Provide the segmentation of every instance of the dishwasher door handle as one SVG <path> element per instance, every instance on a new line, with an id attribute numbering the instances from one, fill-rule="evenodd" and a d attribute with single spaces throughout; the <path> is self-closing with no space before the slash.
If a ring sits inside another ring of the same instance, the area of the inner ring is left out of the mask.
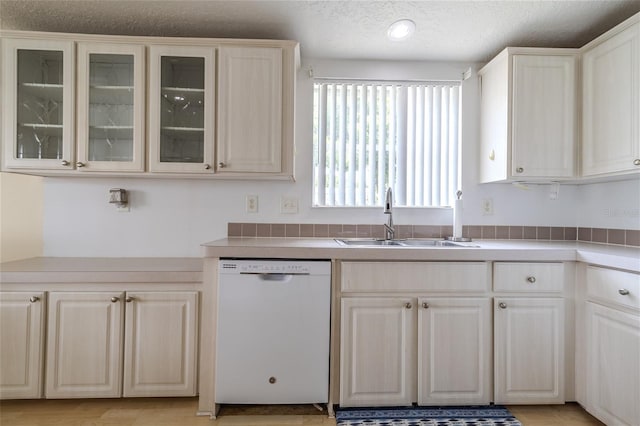
<path id="1" fill-rule="evenodd" d="M 241 272 L 241 274 L 246 275 L 252 275 L 257 276 L 260 280 L 274 282 L 272 281 L 283 282 L 290 281 L 295 276 L 310 275 L 307 273 L 259 273 Z"/>

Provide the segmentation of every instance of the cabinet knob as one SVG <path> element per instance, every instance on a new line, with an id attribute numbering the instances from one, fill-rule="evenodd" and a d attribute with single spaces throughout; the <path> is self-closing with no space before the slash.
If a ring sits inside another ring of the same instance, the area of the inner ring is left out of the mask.
<path id="1" fill-rule="evenodd" d="M 270 384 L 275 384 L 277 380 L 276 378 L 272 376 L 272 378 L 271 376 L 268 380 Z"/>
<path id="2" fill-rule="evenodd" d="M 619 294 L 624 296 L 625 295 L 629 295 L 629 293 L 630 293 L 628 289 L 619 289 L 618 292 Z"/>
<path id="3" fill-rule="evenodd" d="M 218 165 L 219 168 L 225 168 L 226 166 L 227 165 L 223 162 L 219 162 Z"/>
<path id="4" fill-rule="evenodd" d="M 422 305 L 422 306 L 424 309 L 428 309 L 429 308 L 429 304 L 427 302 L 423 302 Z"/>
<path id="5" fill-rule="evenodd" d="M 640 159 L 635 159 L 633 163 L 634 165 L 639 166 L 640 166 Z"/>
<path id="6" fill-rule="evenodd" d="M 527 282 L 532 283 L 532 284 L 536 282 L 536 280 L 535 276 L 529 276 L 526 278 Z"/>
<path id="7" fill-rule="evenodd" d="M 68 166 L 70 165 L 69 161 L 65 160 L 61 160 L 61 165 L 64 166 Z"/>
<path id="8" fill-rule="evenodd" d="M 204 164 L 204 168 L 207 170 L 211 169 L 211 166 L 208 164 Z"/>
<path id="9" fill-rule="evenodd" d="M 407 309 L 411 309 L 412 308 L 412 304 L 409 302 L 408 301 L 405 305 L 406 310 Z"/>
<path id="10" fill-rule="evenodd" d="M 81 167 L 85 167 L 85 164 L 81 162 L 76 162 L 76 167 L 81 168 Z"/>
<path id="11" fill-rule="evenodd" d="M 516 172 L 519 173 L 523 173 L 524 171 L 525 170 L 521 167 L 517 167 L 519 168 L 516 168 Z"/>
<path id="12" fill-rule="evenodd" d="M 31 296 L 29 300 L 32 303 L 38 302 L 41 299 L 37 296 Z"/>
<path id="13" fill-rule="evenodd" d="M 128 303 L 130 303 L 135 300 L 133 297 L 127 296 L 129 297 L 126 297 L 125 301 Z"/>
<path id="14" fill-rule="evenodd" d="M 498 306 L 502 309 L 506 309 L 507 308 L 507 304 L 503 302 L 500 302 Z"/>
<path id="15" fill-rule="evenodd" d="M 111 302 L 114 303 L 118 302 L 121 299 L 118 297 L 111 297 Z"/>

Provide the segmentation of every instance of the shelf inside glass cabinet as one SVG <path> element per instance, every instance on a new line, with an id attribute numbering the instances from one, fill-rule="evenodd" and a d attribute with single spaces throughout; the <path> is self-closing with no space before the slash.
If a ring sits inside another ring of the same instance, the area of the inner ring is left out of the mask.
<path id="1" fill-rule="evenodd" d="M 52 124 L 30 123 L 19 123 L 19 127 L 27 128 L 32 130 L 40 135 L 45 136 L 61 136 L 63 129 L 63 125 L 59 124 Z"/>
<path id="2" fill-rule="evenodd" d="M 108 86 L 96 85 L 90 87 L 90 103 L 95 104 L 118 104 L 123 105 L 127 104 L 132 105 L 133 103 L 134 86 Z"/>
<path id="3" fill-rule="evenodd" d="M 37 98 L 46 99 L 59 102 L 63 100 L 63 84 L 54 84 L 32 83 L 21 83 L 20 88 L 20 93 L 26 95 L 30 95 Z"/>

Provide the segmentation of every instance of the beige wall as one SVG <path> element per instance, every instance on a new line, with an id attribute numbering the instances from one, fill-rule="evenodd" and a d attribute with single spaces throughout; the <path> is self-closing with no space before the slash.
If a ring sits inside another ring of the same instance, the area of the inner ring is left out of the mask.
<path id="1" fill-rule="evenodd" d="M 0 262 L 3 262 L 37 256 L 42 256 L 43 250 L 43 179 L 40 177 L 7 173 L 0 173 Z"/>

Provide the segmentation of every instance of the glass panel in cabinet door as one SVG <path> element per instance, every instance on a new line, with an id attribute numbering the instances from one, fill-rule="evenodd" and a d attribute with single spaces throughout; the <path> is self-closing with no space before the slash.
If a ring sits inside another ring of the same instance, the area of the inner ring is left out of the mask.
<path id="1" fill-rule="evenodd" d="M 89 161 L 106 161 L 129 162 L 133 161 L 134 147 L 134 55 L 104 54 L 90 54 L 89 120 Z"/>
<path id="2" fill-rule="evenodd" d="M 25 159 L 61 159 L 63 154 L 63 51 L 31 50 L 18 49 L 17 54 L 17 117 L 16 158 Z"/>
<path id="3" fill-rule="evenodd" d="M 161 105 L 160 162 L 199 163 L 204 163 L 204 131 L 205 89 L 204 85 L 205 73 L 205 59 L 198 57 L 187 57 L 163 56 L 161 60 Z"/>

